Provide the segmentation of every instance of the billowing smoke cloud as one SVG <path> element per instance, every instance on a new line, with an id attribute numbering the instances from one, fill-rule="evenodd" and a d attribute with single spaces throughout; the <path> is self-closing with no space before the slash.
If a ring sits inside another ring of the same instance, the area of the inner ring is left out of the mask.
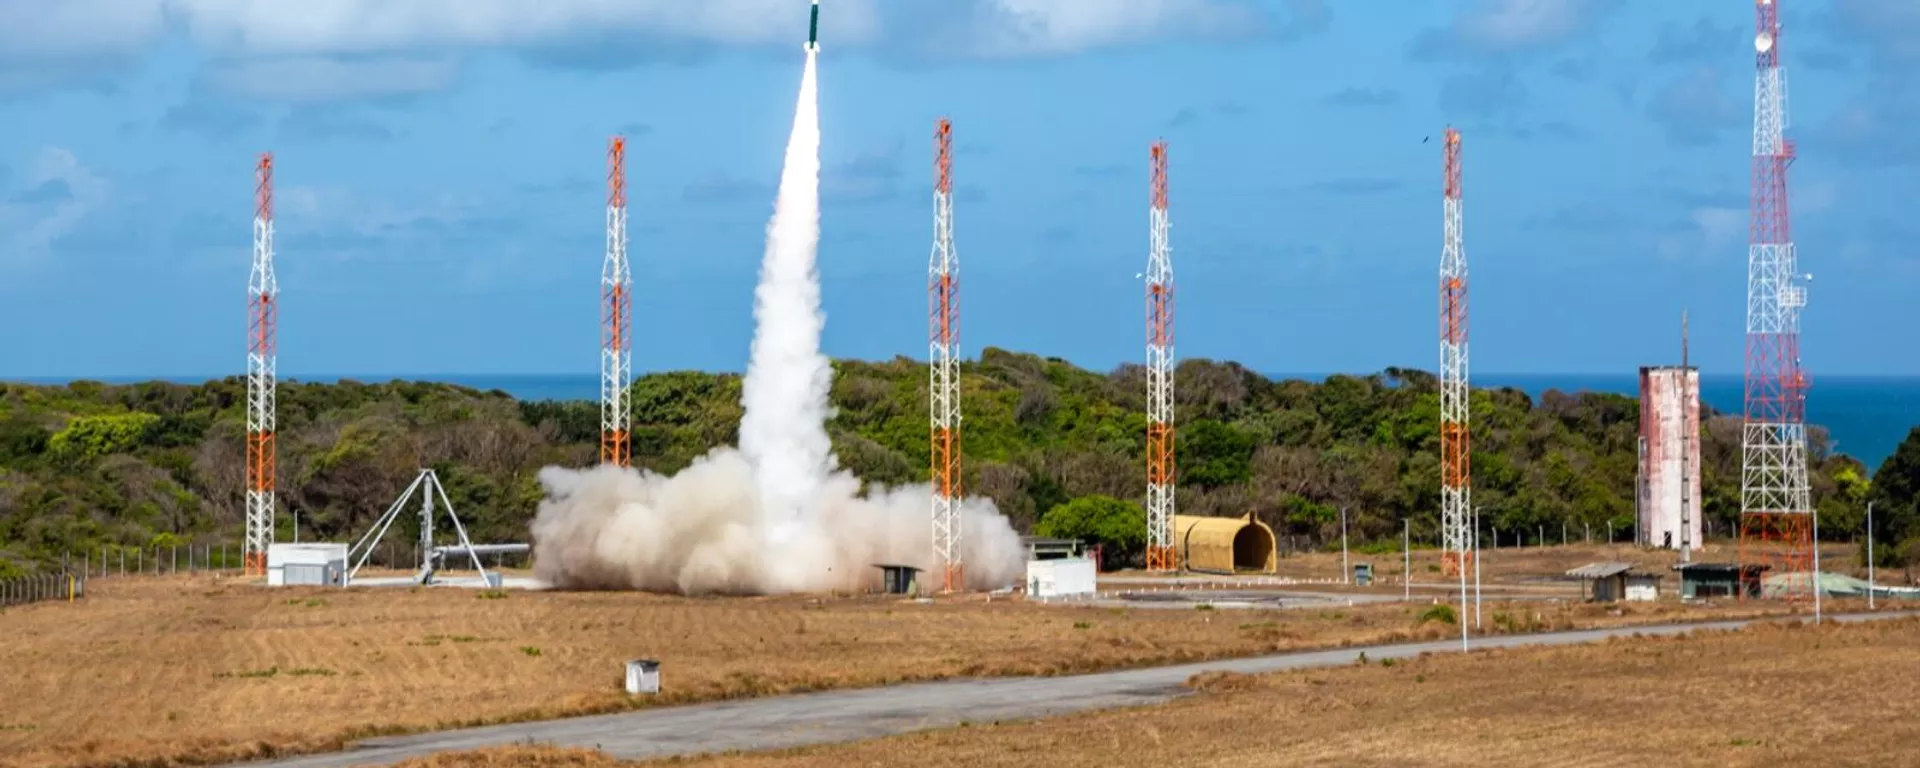
<path id="1" fill-rule="evenodd" d="M 830 413 L 831 364 L 818 348 L 824 324 L 816 266 L 819 231 L 819 139 L 815 54 L 809 51 L 755 301 L 756 332 L 744 385 L 740 448 L 719 448 L 674 476 L 606 466 L 581 471 L 549 466 L 538 475 L 547 493 L 532 524 L 536 576 L 555 587 L 744 594 L 856 590 L 875 583 L 874 563 L 903 564 L 934 571 L 929 485 L 860 490 L 860 480 L 837 468 L 824 425 Z M 998 588 L 1020 579 L 1025 556 L 1017 535 L 989 499 L 967 499 L 962 506 L 964 574 L 969 588 Z"/>

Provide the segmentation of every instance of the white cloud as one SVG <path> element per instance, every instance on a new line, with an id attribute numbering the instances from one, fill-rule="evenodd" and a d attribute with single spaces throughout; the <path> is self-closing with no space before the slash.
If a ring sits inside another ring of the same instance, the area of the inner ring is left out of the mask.
<path id="1" fill-rule="evenodd" d="M 157 0 L 0 0 L 0 59 L 16 62 L 126 56 L 143 50 L 164 32 L 166 19 L 162 3 Z"/>
<path id="2" fill-rule="evenodd" d="M 1047 55 L 1075 52 L 1098 47 L 1139 42 L 1154 38 L 1196 36 L 1210 37 L 1243 35 L 1262 28 L 1264 15 L 1249 4 L 1216 0 L 1128 0 L 1124 3 L 1099 0 L 986 0 L 986 13 L 975 16 L 984 21 L 961 38 L 972 43 L 959 52 L 988 57 Z"/>
<path id="3" fill-rule="evenodd" d="M 89 214 L 107 203 L 111 188 L 108 181 L 81 163 L 71 151 L 60 147 L 46 147 L 37 152 L 14 181 L 13 188 L 0 195 L 0 263 L 20 264 L 37 261 L 47 255 L 56 241 L 76 230 Z"/>
<path id="4" fill-rule="evenodd" d="M 797 0 L 334 0 L 302 0 L 295 13 L 284 0 L 168 0 L 195 40 L 216 54 L 238 56 L 405 54 L 475 49 L 545 47 L 624 34 L 647 38 L 749 46 L 799 43 L 806 10 Z M 966 43 L 955 54 L 988 57 L 1048 55 L 1168 37 L 1242 35 L 1261 28 L 1268 12 L 1250 0 L 832 0 L 822 11 L 822 37 L 829 46 L 867 46 L 879 43 L 927 18 L 937 18 L 950 34 L 940 37 Z M 1288 0 L 1297 22 L 1324 24 L 1327 11 L 1320 0 Z"/>
<path id="5" fill-rule="evenodd" d="M 1602 11 L 1609 7 L 1608 0 L 1478 0 L 1460 9 L 1447 27 L 1428 31 L 1415 39 L 1412 50 L 1415 59 L 1455 59 L 1489 55 L 1501 55 L 1540 50 L 1575 37 L 1577 33 L 1592 27 Z"/>
<path id="6" fill-rule="evenodd" d="M 438 90 L 451 84 L 457 72 L 457 61 L 449 56 L 429 57 L 329 58 L 323 56 L 221 61 L 211 65 L 205 74 L 209 82 L 221 91 L 245 97 L 292 102 L 314 102 L 366 97 L 409 95 Z"/>
<path id="7" fill-rule="evenodd" d="M 1523 48 L 1560 39 L 1578 29 L 1593 4 L 1587 0 L 1483 0 L 1480 6 L 1460 18 L 1458 30 L 1466 38 L 1487 47 L 1502 49 Z"/>
<path id="8" fill-rule="evenodd" d="M 1743 208 L 1713 207 L 1696 207 L 1690 213 L 1687 225 L 1658 239 L 1657 247 L 1665 258 L 1701 263 L 1708 263 L 1724 259 L 1726 255 L 1738 250 L 1735 246 L 1747 236 L 1749 212 Z"/>
<path id="9" fill-rule="evenodd" d="M 598 35 L 625 31 L 727 44 L 800 43 L 807 9 L 792 0 L 444 0 L 301 0 L 297 5 L 281 0 L 170 0 L 195 40 L 218 53 L 233 55 L 301 55 L 407 53 L 436 50 L 549 45 L 585 34 Z M 836 38 L 857 41 L 872 36 L 874 0 L 838 0 L 827 10 Z"/>
<path id="10" fill-rule="evenodd" d="M 41 84 L 59 79 L 52 73 L 97 72 L 107 65 L 123 65 L 160 44 L 170 30 L 181 30 L 208 60 L 207 81 L 234 95 L 289 101 L 320 101 L 440 90 L 454 81 L 464 55 L 492 51 L 540 54 L 547 61 L 619 64 L 686 53 L 687 46 L 798 46 L 806 29 L 805 4 L 795 0 L 224 0 L 0 0 L 0 86 Z M 822 11 L 822 38 L 828 48 L 877 49 L 946 58 L 997 58 L 1049 56 L 1164 39 L 1248 37 L 1268 32 L 1307 34 L 1324 28 L 1331 15 L 1324 0 L 936 0 L 832 0 Z"/>

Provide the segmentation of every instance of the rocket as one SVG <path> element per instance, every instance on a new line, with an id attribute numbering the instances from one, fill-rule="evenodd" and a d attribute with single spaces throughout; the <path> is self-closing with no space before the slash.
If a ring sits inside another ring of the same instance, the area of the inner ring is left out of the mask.
<path id="1" fill-rule="evenodd" d="M 812 0 L 810 14 L 809 34 L 807 42 L 803 48 L 816 54 L 819 50 L 817 40 L 819 13 L 819 0 Z"/>

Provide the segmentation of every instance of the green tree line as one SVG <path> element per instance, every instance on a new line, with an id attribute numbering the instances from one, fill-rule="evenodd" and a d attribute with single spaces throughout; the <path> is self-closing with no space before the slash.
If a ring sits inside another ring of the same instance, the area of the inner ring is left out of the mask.
<path id="1" fill-rule="evenodd" d="M 1252 511 L 1281 533 L 1314 544 L 1339 540 L 1338 509 L 1347 508 L 1353 541 L 1397 539 L 1405 518 L 1420 539 L 1437 537 L 1439 395 L 1434 374 L 1405 368 L 1315 382 L 1270 379 L 1231 362 L 1183 361 L 1176 372 L 1178 506 L 1182 514 L 1239 515 Z M 148 546 L 157 541 L 237 543 L 243 514 L 244 379 L 234 377 L 200 384 L 74 382 L 60 387 L 0 383 L 0 568 L 16 568 L 95 548 Z M 285 382 L 279 387 L 279 536 L 290 539 L 291 512 L 298 511 L 303 539 L 349 540 L 383 512 L 422 467 L 434 468 L 476 539 L 522 540 L 541 493 L 534 476 L 543 465 L 588 465 L 597 457 L 598 405 L 587 401 L 518 401 L 506 393 L 424 382 Z M 1044 513 L 1078 498 L 1098 496 L 1135 503 L 1144 496 L 1145 370 L 1132 364 L 1101 374 L 1059 360 L 990 348 L 962 366 L 966 492 L 991 497 L 1021 531 L 1031 531 Z M 1475 502 L 1500 530 L 1631 528 L 1639 409 L 1635 398 L 1609 394 L 1548 392 L 1536 399 L 1516 389 L 1480 389 L 1471 394 Z M 930 459 L 925 364 L 899 359 L 837 362 L 830 431 L 840 462 L 871 485 L 925 481 Z M 634 462 L 652 471 L 675 472 L 709 449 L 736 441 L 742 384 L 739 375 L 671 371 L 639 378 L 632 389 Z M 1920 438 L 1911 438 L 1871 482 L 1859 461 L 1829 451 L 1824 431 L 1813 428 L 1812 484 L 1825 538 L 1864 533 L 1864 502 L 1881 498 L 1875 525 L 1888 563 L 1920 556 L 1912 495 L 1920 479 Z M 1739 509 L 1739 418 L 1709 413 L 1701 434 L 1704 515 L 1717 532 L 1731 531 Z"/>

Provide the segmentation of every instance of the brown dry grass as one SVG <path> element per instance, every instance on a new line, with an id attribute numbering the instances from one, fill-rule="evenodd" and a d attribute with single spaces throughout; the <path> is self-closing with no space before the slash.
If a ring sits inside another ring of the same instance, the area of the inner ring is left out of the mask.
<path id="1" fill-rule="evenodd" d="M 1414 620 L 1423 606 L 1389 605 L 1294 611 L 1212 611 L 1049 607 L 975 597 L 923 605 L 880 598 L 682 598 L 625 593 L 508 593 L 496 600 L 466 589 L 272 590 L 202 576 L 98 581 L 81 602 L 30 605 L 0 613 L 0 667 L 7 681 L 0 699 L 0 765 L 195 764 L 331 748 L 367 735 L 620 710 L 636 706 L 969 676 L 1060 674 L 1307 648 L 1448 636 L 1450 628 Z M 1670 604 L 1632 606 L 1618 613 L 1605 607 L 1543 604 L 1488 608 L 1505 632 L 1757 614 L 1780 606 L 1723 606 L 1705 610 Z M 622 661 L 636 656 L 662 659 L 664 696 L 636 702 L 621 692 Z"/>
<path id="2" fill-rule="evenodd" d="M 696 768 L 835 768 L 902 765 L 1028 768 L 1037 762 L 1062 768 L 1108 768 L 1133 765 L 1246 766 L 1329 764 L 1364 766 L 1455 766 L 1776 765 L 1871 766 L 1908 764 L 1920 729 L 1920 702 L 1897 689 L 1920 663 L 1920 620 L 1908 619 L 1861 625 L 1811 627 L 1771 624 L 1738 632 L 1694 633 L 1692 637 L 1630 639 L 1580 646 L 1437 655 L 1394 663 L 1256 676 L 1217 674 L 1193 682 L 1202 693 L 1161 706 L 1087 714 L 1034 722 L 983 724 L 852 744 L 671 762 Z M 605 768 L 630 765 L 593 752 L 526 749 L 449 755 L 403 764 L 405 768 L 463 765 Z"/>

